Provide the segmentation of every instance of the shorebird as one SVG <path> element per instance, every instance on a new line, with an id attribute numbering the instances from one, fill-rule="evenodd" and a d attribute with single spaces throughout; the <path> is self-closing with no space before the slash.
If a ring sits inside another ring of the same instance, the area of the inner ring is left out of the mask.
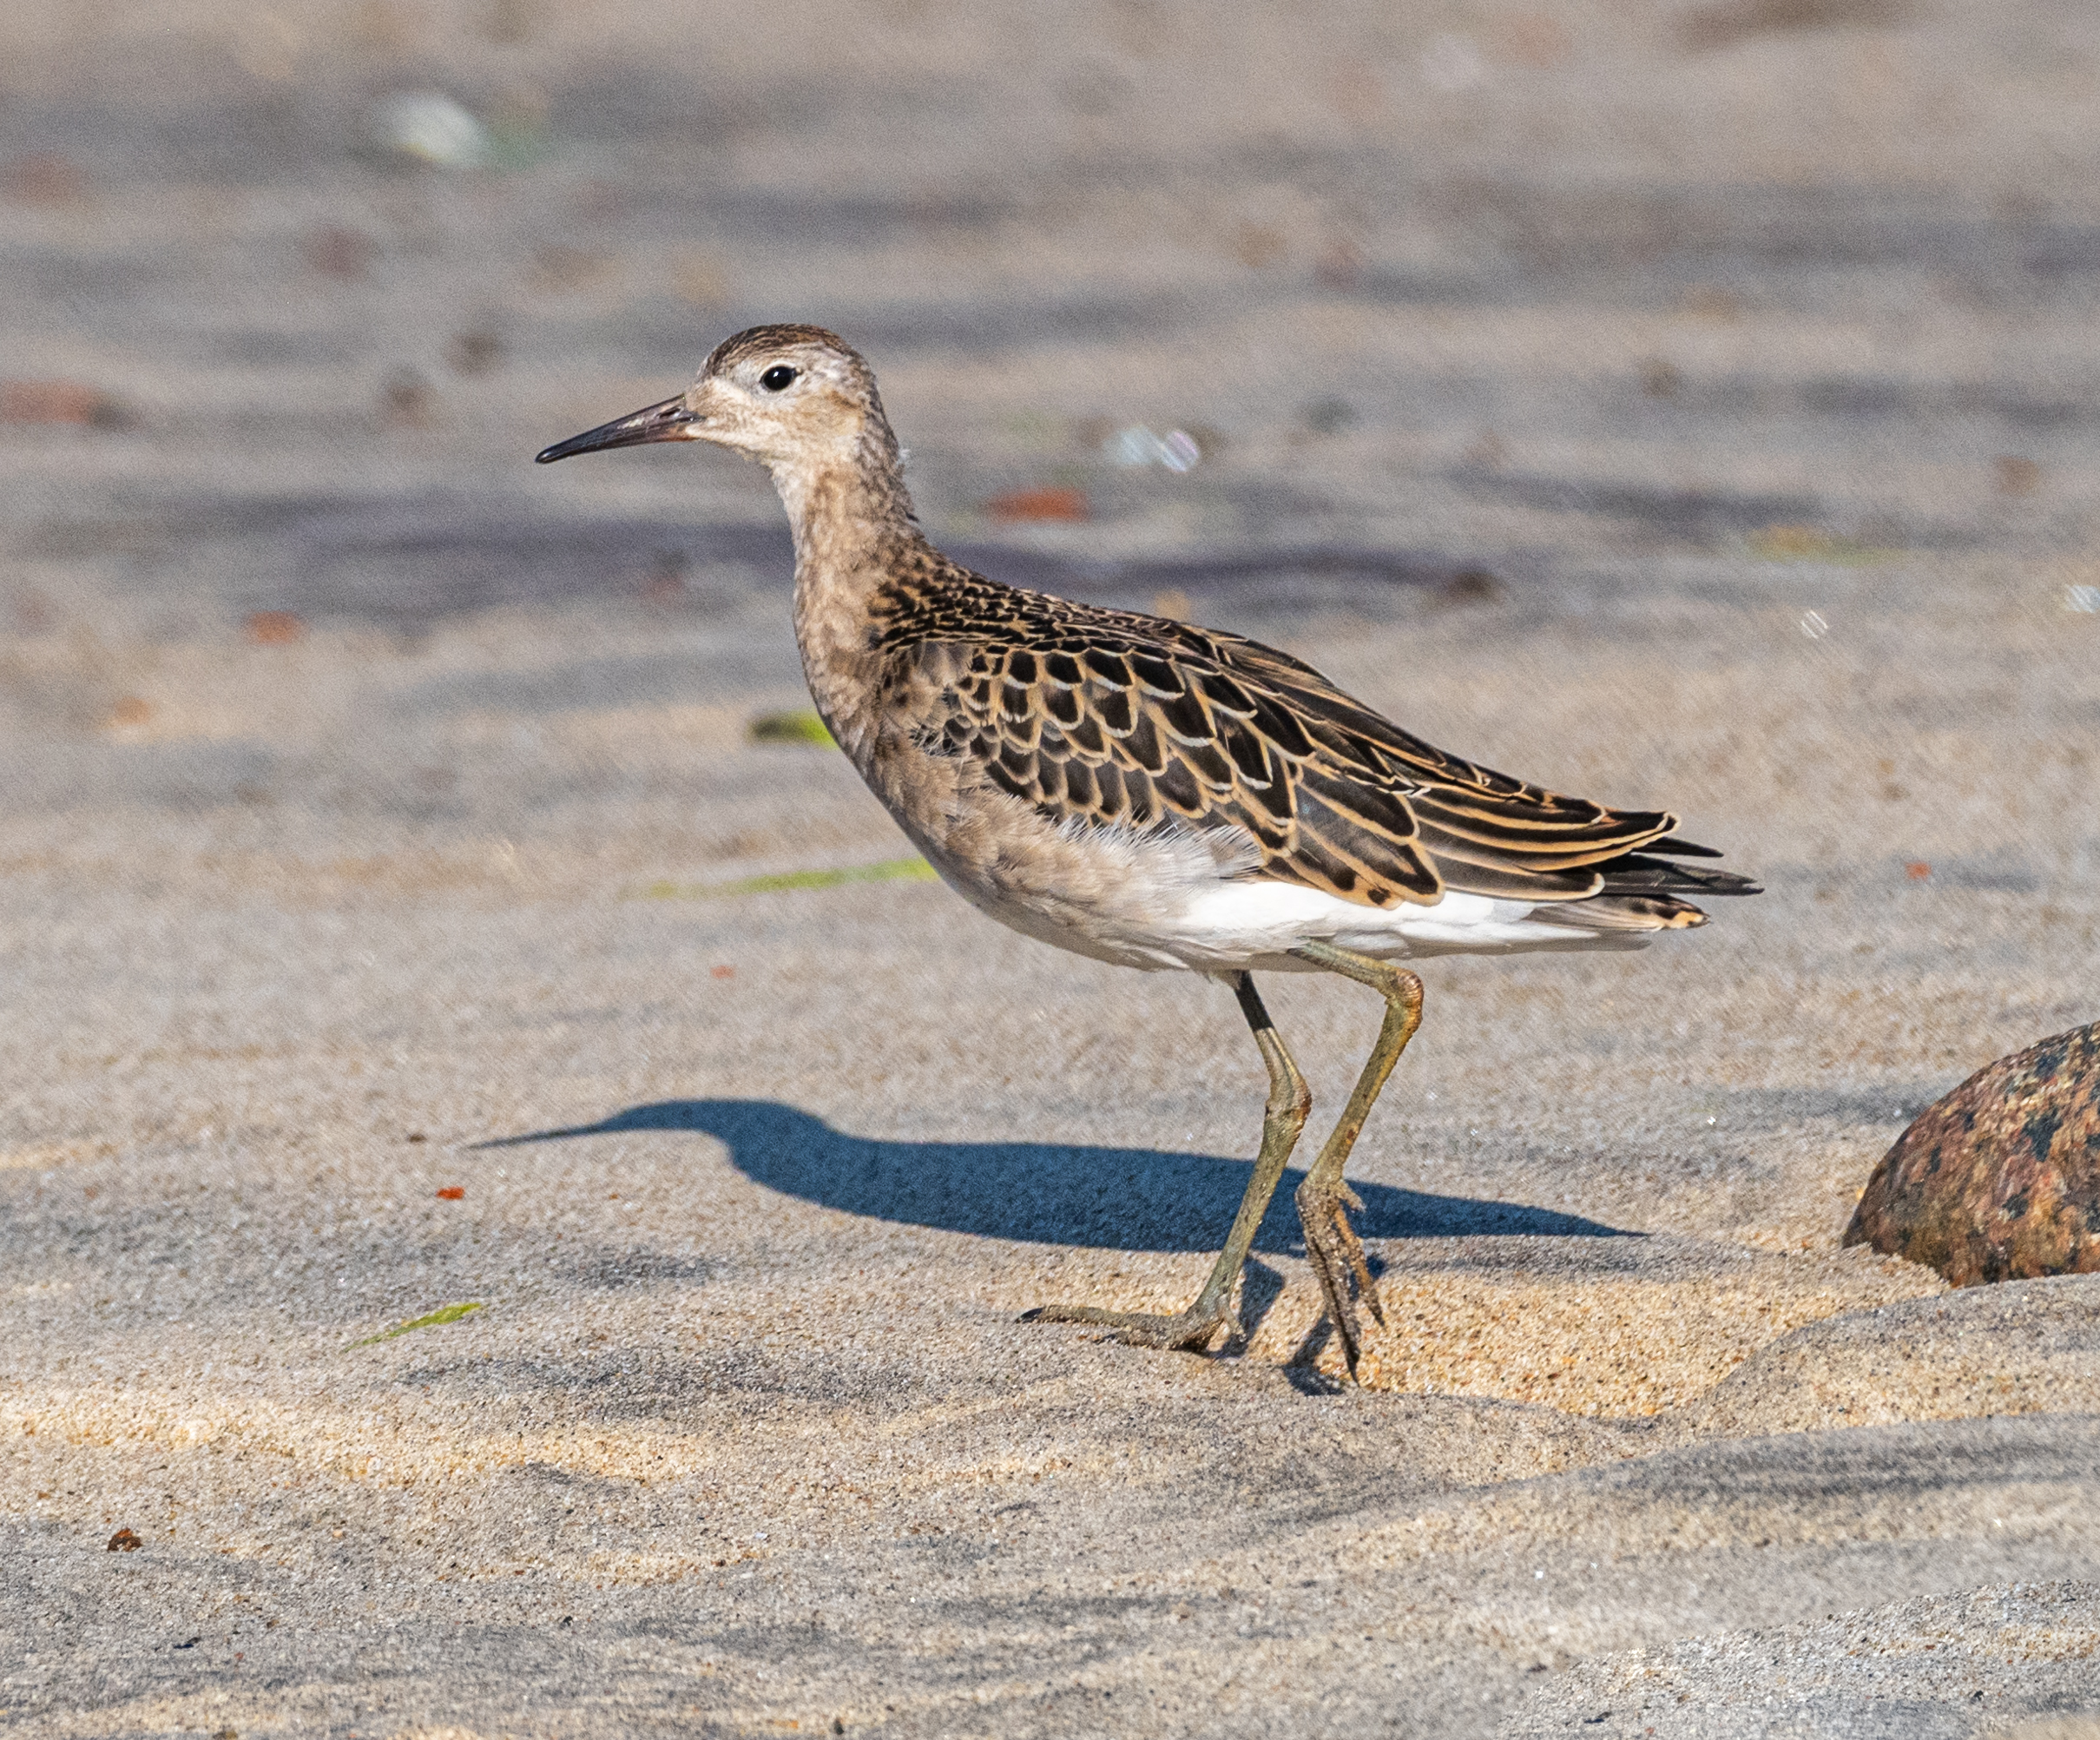
<path id="1" fill-rule="evenodd" d="M 767 466 L 790 517 L 795 553 L 794 629 L 816 709 L 867 783 L 945 882 L 978 908 L 1023 933 L 1107 963 L 1208 974 L 1232 987 L 1270 1080 L 1258 1157 L 1221 1253 L 1196 1299 L 1171 1316 L 1048 1304 L 1030 1318 L 1095 1325 L 1142 1347 L 1199 1348 L 1224 1329 L 1243 1337 L 1234 1302 L 1248 1249 L 1310 1112 L 1310 1093 L 1255 989 L 1255 972 L 1333 972 L 1373 988 L 1387 1004 L 1380 1032 L 1338 1123 L 1294 1194 L 1307 1256 L 1352 1376 L 1363 1346 L 1359 1306 L 1383 1322 L 1374 1275 L 1347 1211 L 1363 1206 L 1343 1176 L 1355 1139 L 1422 1016 L 1422 980 L 1400 961 L 1445 953 L 1629 946 L 1707 921 L 1682 896 L 1758 893 L 1746 878 L 1679 861 L 1721 855 L 1675 836 L 1678 818 L 1570 798 L 1447 755 L 1403 730 L 1294 657 L 1235 635 L 1013 588 L 967 570 L 934 549 L 918 524 L 872 369 L 843 339 L 814 326 L 764 325 L 720 344 L 686 392 L 544 449 L 537 462 L 661 441 L 708 441 Z"/>

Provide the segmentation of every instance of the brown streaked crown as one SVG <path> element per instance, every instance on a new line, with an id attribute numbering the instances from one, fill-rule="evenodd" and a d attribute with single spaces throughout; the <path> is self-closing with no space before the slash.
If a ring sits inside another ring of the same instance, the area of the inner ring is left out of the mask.
<path id="1" fill-rule="evenodd" d="M 739 363 L 797 348 L 813 346 L 828 350 L 850 366 L 856 378 L 872 395 L 873 374 L 864 359 L 846 341 L 826 328 L 802 323 L 774 323 L 747 328 L 722 341 L 708 357 L 701 369 L 702 376 L 725 372 Z"/>

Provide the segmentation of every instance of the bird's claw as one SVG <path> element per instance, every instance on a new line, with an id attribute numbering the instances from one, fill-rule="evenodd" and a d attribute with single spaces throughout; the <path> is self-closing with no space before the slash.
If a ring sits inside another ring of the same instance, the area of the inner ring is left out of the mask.
<path id="1" fill-rule="evenodd" d="M 1201 1310 L 1195 1308 L 1171 1316 L 1139 1313 L 1115 1312 L 1088 1306 L 1049 1304 L 1023 1314 L 1022 1321 L 1068 1322 L 1089 1325 L 1107 1329 L 1114 1338 L 1129 1345 L 1157 1349 L 1195 1350 L 1205 1346 L 1221 1326 L 1234 1337 L 1244 1340 L 1245 1331 L 1237 1315 L 1228 1304 Z"/>
<path id="2" fill-rule="evenodd" d="M 1342 1342 L 1347 1372 L 1354 1379 L 1362 1348 L 1362 1335 L 1355 1307 L 1360 1302 L 1381 1328 L 1385 1324 L 1382 1306 L 1363 1246 L 1346 1216 L 1349 1207 L 1362 1211 L 1362 1201 L 1345 1182 L 1330 1190 L 1315 1189 L 1309 1178 L 1295 1193 L 1309 1262 L 1320 1285 L 1328 1315 Z"/>

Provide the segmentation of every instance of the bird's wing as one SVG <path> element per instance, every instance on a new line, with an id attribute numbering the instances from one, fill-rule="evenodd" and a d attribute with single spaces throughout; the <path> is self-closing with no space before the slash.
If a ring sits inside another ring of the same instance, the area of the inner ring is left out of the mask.
<path id="1" fill-rule="evenodd" d="M 1147 828 L 1173 823 L 1243 830 L 1261 854 L 1253 876 L 1300 883 L 1372 907 L 1436 901 L 1446 887 L 1513 899 L 1560 902 L 1614 891 L 1603 868 L 1639 849 L 1712 855 L 1667 838 L 1676 823 L 1670 814 L 1621 812 L 1546 790 L 1448 755 L 1405 733 L 1302 662 L 1254 641 L 1001 586 L 958 571 L 936 588 L 893 587 L 877 603 L 875 649 L 905 655 L 932 682 L 934 699 L 916 735 L 928 754 L 973 758 L 996 784 L 1053 821 Z M 1653 892 L 1672 866 L 1651 858 Z"/>

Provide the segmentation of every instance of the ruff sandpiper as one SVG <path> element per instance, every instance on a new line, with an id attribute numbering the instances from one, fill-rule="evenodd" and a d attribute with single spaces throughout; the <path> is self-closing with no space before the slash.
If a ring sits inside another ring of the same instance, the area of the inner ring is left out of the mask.
<path id="1" fill-rule="evenodd" d="M 685 392 L 545 449 L 538 461 L 661 441 L 709 441 L 766 465 L 790 517 L 796 558 L 793 623 L 815 707 L 861 775 L 947 884 L 988 914 L 1030 936 L 1110 964 L 1208 974 L 1232 987 L 1266 1064 L 1270 1084 L 1258 1157 L 1222 1252 L 1196 1300 L 1171 1317 L 1050 1304 L 1031 1318 L 1096 1325 L 1143 1347 L 1194 1348 L 1240 1325 L 1234 1303 L 1247 1254 L 1309 1113 L 1310 1093 L 1254 988 L 1255 972 L 1331 971 L 1373 988 L 1387 1004 L 1380 1034 L 1336 1126 L 1294 1194 L 1307 1256 L 1352 1374 L 1362 1347 L 1359 1306 L 1382 1321 L 1374 1277 L 1346 1210 L 1362 1206 L 1343 1176 L 1353 1142 L 1422 1015 L 1422 982 L 1399 961 L 1443 953 L 1629 946 L 1707 921 L 1682 896 L 1756 893 L 1747 879 L 1676 861 L 1720 855 L 1674 836 L 1675 814 L 1619 810 L 1563 796 L 1452 756 L 1409 735 L 1295 658 L 1247 638 L 1012 588 L 968 571 L 934 550 L 917 523 L 872 370 L 842 339 L 816 326 L 771 324 L 721 343 Z"/>

